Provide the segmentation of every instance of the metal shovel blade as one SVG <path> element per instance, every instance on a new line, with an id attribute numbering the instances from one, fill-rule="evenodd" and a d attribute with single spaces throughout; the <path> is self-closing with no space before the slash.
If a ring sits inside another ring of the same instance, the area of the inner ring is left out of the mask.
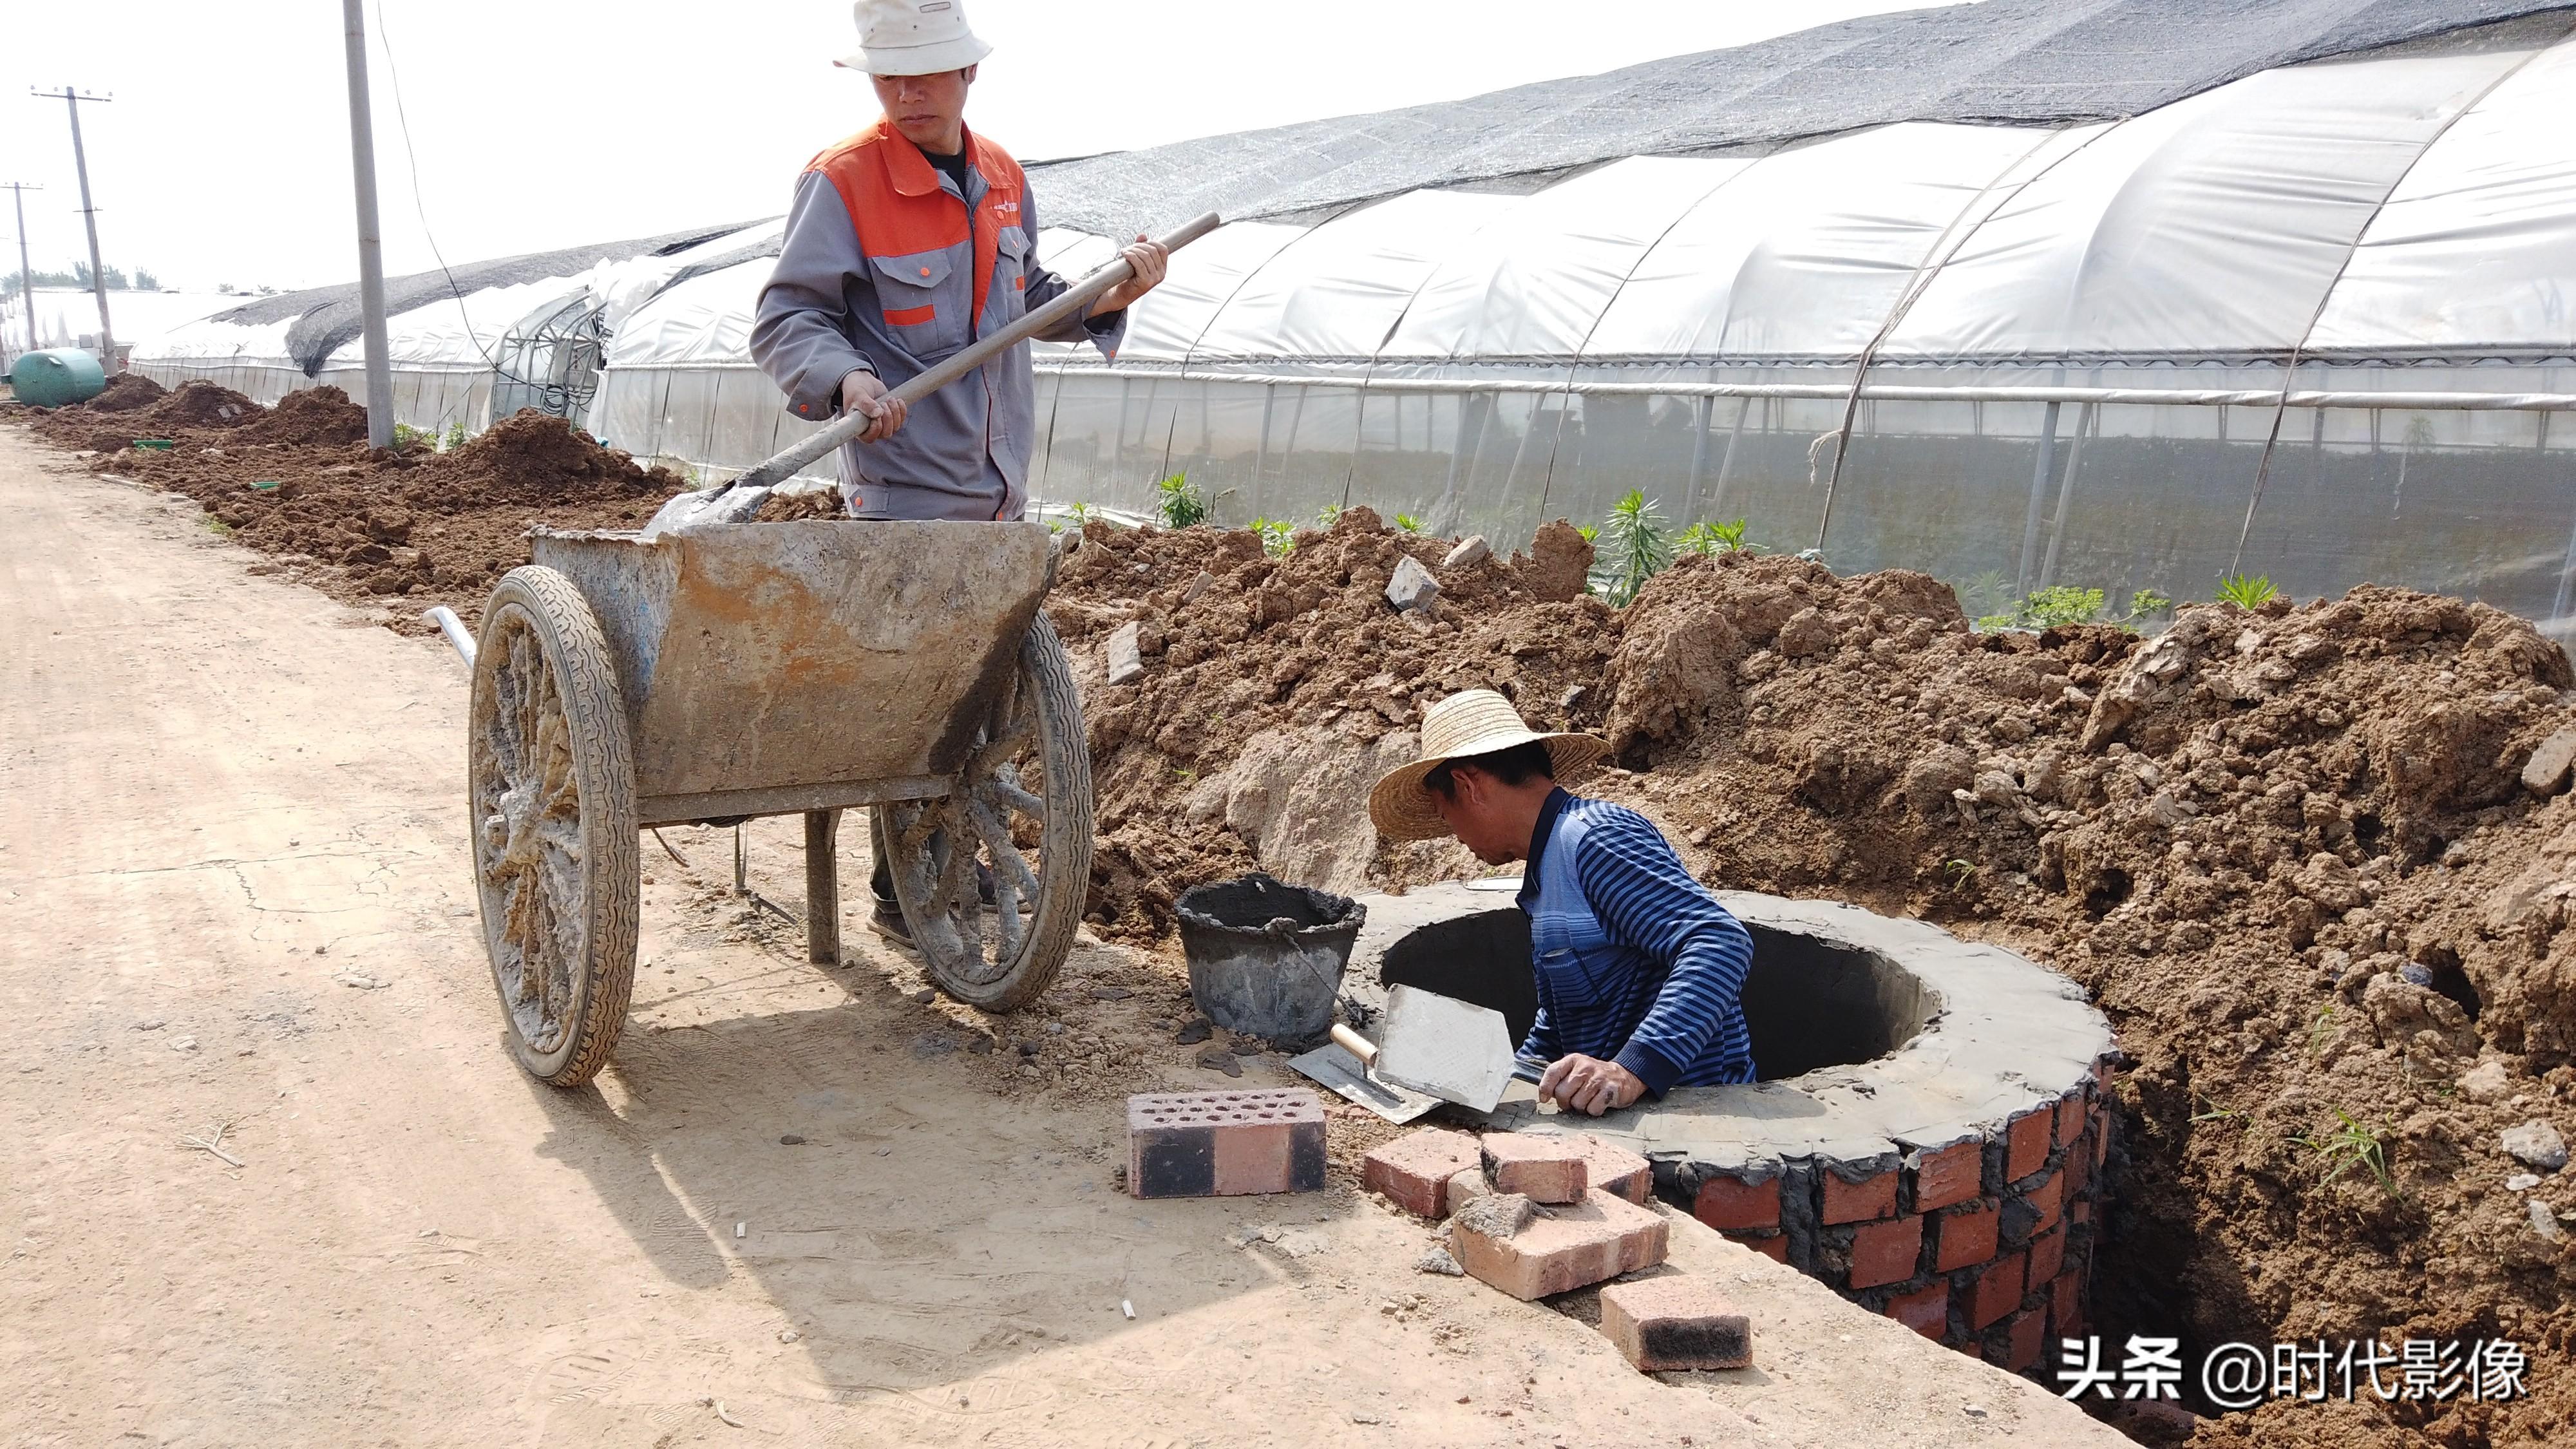
<path id="1" fill-rule="evenodd" d="M 1375 1073 L 1382 1081 L 1426 1093 L 1480 1111 L 1492 1111 L 1512 1077 L 1514 1054 L 1506 1020 L 1499 1011 L 1401 984 L 1390 990 Z"/>

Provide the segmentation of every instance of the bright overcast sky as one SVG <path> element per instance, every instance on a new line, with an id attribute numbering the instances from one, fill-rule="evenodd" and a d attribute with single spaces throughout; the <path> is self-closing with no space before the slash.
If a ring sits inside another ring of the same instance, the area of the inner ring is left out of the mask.
<path id="1" fill-rule="evenodd" d="M 854 48 L 849 6 L 836 0 L 741 0 L 725 5 L 644 0 L 369 0 L 377 152 L 388 270 L 398 274 L 433 265 L 421 213 L 450 263 L 778 214 L 805 159 L 875 116 L 865 80 L 828 62 Z M 105 260 L 154 270 L 165 286 L 305 286 L 346 280 L 355 269 L 341 6 L 321 0 L 210 4 L 202 0 L 12 0 L 0 65 L 0 180 L 43 183 L 28 195 L 27 228 L 37 269 L 58 270 L 85 256 L 64 104 L 27 96 L 68 83 L 115 98 L 82 113 Z M 968 120 L 1024 159 L 1083 154 L 1444 99 L 1751 41 L 1848 17 L 1918 7 L 1922 0 L 1807 0 L 1798 6 L 1737 0 L 1115 0 L 970 0 L 970 15 L 997 53 L 983 66 Z M 396 99 L 396 69 L 418 169 L 418 207 Z M 16 268 L 15 219 L 0 211 L 6 266 Z"/>

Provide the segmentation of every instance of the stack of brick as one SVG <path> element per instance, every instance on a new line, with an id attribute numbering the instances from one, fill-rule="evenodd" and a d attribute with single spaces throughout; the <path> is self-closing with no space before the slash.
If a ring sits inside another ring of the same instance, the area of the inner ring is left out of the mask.
<path id="1" fill-rule="evenodd" d="M 1687 1195 L 1695 1216 L 1731 1238 L 1832 1285 L 1863 1305 L 1897 1318 L 1921 1333 L 2020 1373 L 2041 1369 L 2051 1338 L 2082 1335 L 2101 1177 L 2111 1142 L 2107 1059 L 2088 1080 L 2054 1101 L 2035 1104 L 1990 1130 L 1949 1133 L 1949 1139 L 1902 1143 L 1904 1151 L 1858 1161 L 1816 1158 L 1761 1161 L 1704 1176 Z"/>
<path id="2" fill-rule="evenodd" d="M 1464 1134 L 1432 1128 L 1381 1146 L 1363 1160 L 1363 1185 L 1417 1216 L 1445 1219 L 1450 1253 L 1466 1273 L 1523 1302 L 1563 1293 L 1658 1267 L 1668 1253 L 1669 1225 L 1646 1201 L 1652 1186 L 1652 1166 L 1637 1154 L 1583 1135 Z M 1640 1370 L 1741 1368 L 1750 1365 L 1750 1323 L 1706 1280 L 1672 1274 L 1603 1288 L 1602 1330 Z"/>

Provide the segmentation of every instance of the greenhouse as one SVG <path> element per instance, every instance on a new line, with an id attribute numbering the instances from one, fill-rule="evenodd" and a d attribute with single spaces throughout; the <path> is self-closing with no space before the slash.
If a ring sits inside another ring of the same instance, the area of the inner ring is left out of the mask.
<path id="1" fill-rule="evenodd" d="M 1347 503 L 1516 546 L 1549 518 L 1592 522 L 1637 489 L 1675 526 L 1744 519 L 1753 541 L 1851 570 L 1914 566 L 1954 582 L 1980 611 L 2052 584 L 2197 598 L 2240 571 L 2306 596 L 2375 580 L 2479 597 L 2566 630 L 2576 584 L 2576 418 L 2576 293 L 2576 14 L 2543 4 L 2386 3 L 2258 9 L 2203 0 L 2045 5 L 1996 1 L 1832 25 L 1771 42 L 1459 102 L 1029 168 L 1050 222 L 1041 253 L 1068 274 L 1108 259 L 1111 237 L 1220 209 L 1232 223 L 1176 258 L 1170 283 L 1139 306 L 1120 357 L 1041 345 L 1036 500 L 1146 514 L 1164 477 L 1186 472 L 1225 522 L 1304 521 Z M 612 444 L 719 474 L 754 464 L 801 430 L 743 348 L 777 237 L 775 222 L 502 263 L 452 293 L 434 273 L 393 324 L 405 422 L 473 426 L 519 402 L 575 416 Z M 355 321 L 316 326 L 309 293 L 231 312 L 147 346 L 136 365 L 165 380 L 209 375 L 255 395 L 356 377 Z"/>

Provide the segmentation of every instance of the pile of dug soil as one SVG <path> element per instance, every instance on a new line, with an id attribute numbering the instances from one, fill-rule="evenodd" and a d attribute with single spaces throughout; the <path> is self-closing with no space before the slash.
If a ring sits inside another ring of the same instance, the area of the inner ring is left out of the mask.
<path id="1" fill-rule="evenodd" d="M 447 604 L 472 623 L 497 576 L 528 559 L 526 535 L 531 527 L 612 528 L 636 526 L 685 483 L 665 470 L 640 468 L 625 452 L 603 448 L 561 419 L 525 410 L 446 454 L 419 443 L 395 451 L 368 448 L 366 411 L 334 386 L 296 391 L 271 409 L 201 380 L 147 403 L 100 412 L 96 403 L 34 415 L 35 431 L 56 443 L 98 450 L 92 469 L 188 495 L 234 540 L 279 557 L 286 571 L 346 601 L 402 601 L 386 622 L 407 634 L 428 630 L 417 614 L 434 602 Z M 141 436 L 171 439 L 169 452 L 130 447 Z"/>
<path id="2" fill-rule="evenodd" d="M 150 406 L 168 395 L 167 390 L 151 378 L 141 374 L 128 372 L 109 379 L 103 392 L 84 405 L 92 412 L 122 412 Z"/>
<path id="3" fill-rule="evenodd" d="M 1256 865 L 1344 890 L 1477 870 L 1456 847 L 1378 845 L 1364 818 L 1366 784 L 1410 753 L 1421 708 L 1457 687 L 1501 688 L 1539 728 L 1602 732 L 1621 762 L 1580 788 L 1645 810 L 1711 885 L 1840 899 L 1935 920 L 2051 962 L 2093 992 L 2130 1055 L 2113 1215 L 2096 1248 L 2101 1332 L 2182 1335 L 2188 1365 L 2217 1343 L 2356 1338 L 2515 1339 L 2531 1354 L 2530 1398 L 2512 1403 L 2285 1403 L 2202 1422 L 2196 1445 L 2544 1445 L 2576 1435 L 2574 1227 L 2576 1174 L 2531 1169 L 2502 1150 L 2501 1134 L 2536 1119 L 2576 1132 L 2575 800 L 2534 752 L 2576 724 L 2567 658 L 2523 621 L 2482 605 L 2376 587 L 2302 606 L 2196 605 L 2153 642 L 2107 626 L 1978 635 L 1945 584 L 1904 571 L 1842 579 L 1807 561 L 1739 556 L 1685 560 L 1620 612 L 1574 594 L 1590 551 L 1569 529 L 1542 534 L 1535 557 L 1440 568 L 1448 543 L 1388 532 L 1357 509 L 1275 560 L 1247 533 L 1087 530 L 1050 603 L 1085 686 L 1103 824 L 1093 910 L 1102 930 L 1160 941 L 1178 890 Z M 1398 616 L 1381 592 L 1401 555 L 1431 567 L 1444 592 L 1430 611 Z M 1103 682 L 1101 641 L 1137 620 L 1148 673 L 1120 686 Z M 2386 1171 L 2333 1141 L 2375 1140 Z"/>

